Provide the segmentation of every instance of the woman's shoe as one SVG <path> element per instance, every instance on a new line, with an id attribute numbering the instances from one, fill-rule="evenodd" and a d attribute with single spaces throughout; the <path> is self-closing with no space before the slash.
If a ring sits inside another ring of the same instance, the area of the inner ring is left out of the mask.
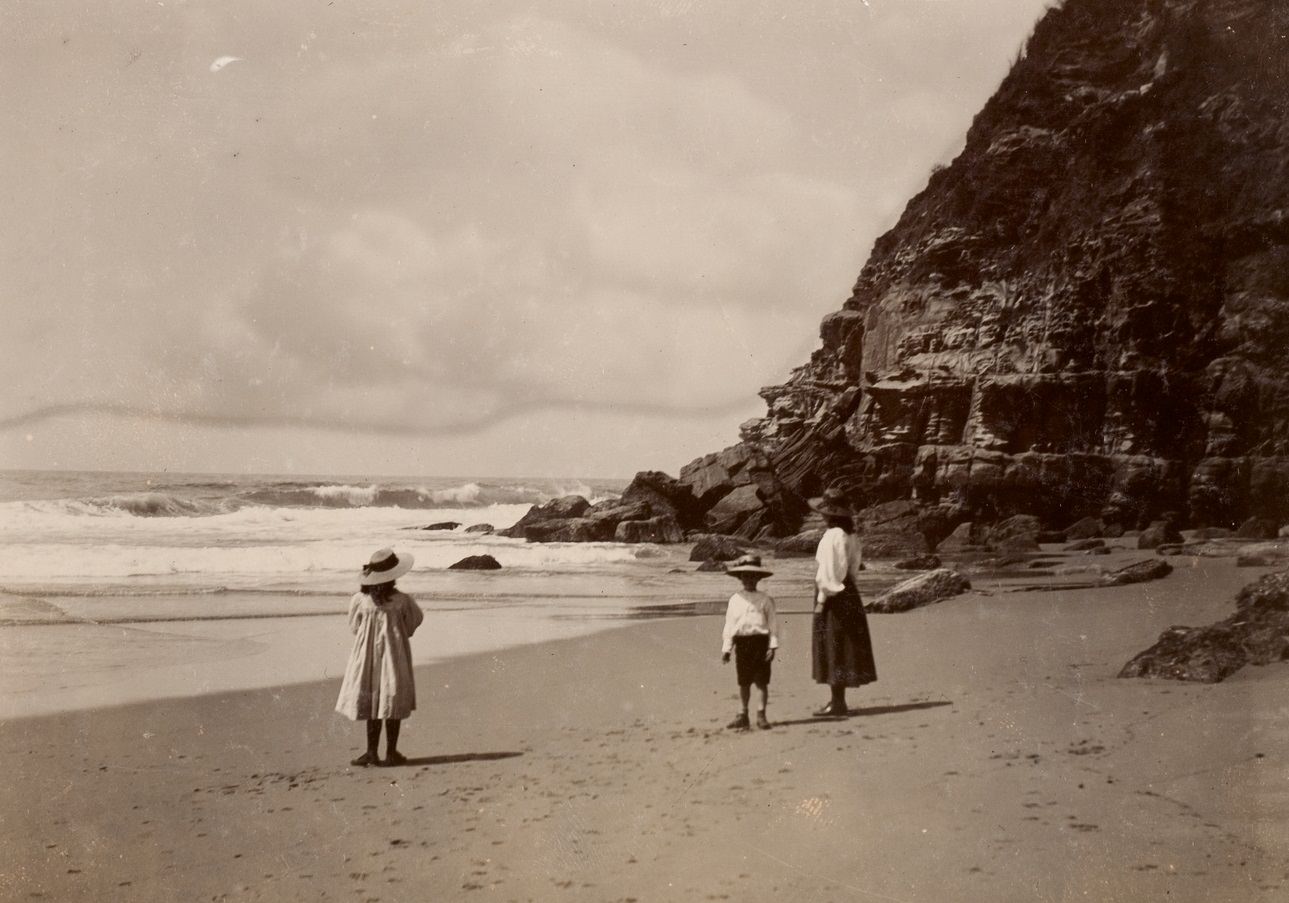
<path id="1" fill-rule="evenodd" d="M 767 718 L 765 712 L 761 711 L 757 713 L 756 720 L 757 727 L 760 729 L 767 729 L 771 728 L 771 724 Z"/>
<path id="2" fill-rule="evenodd" d="M 747 730 L 751 727 L 747 713 L 742 713 L 726 726 L 730 729 L 737 730 Z"/>
<path id="3" fill-rule="evenodd" d="M 403 765 L 407 763 L 408 759 L 400 753 L 396 751 L 389 751 L 381 764 L 386 767 L 393 766 Z"/>
<path id="4" fill-rule="evenodd" d="M 843 707 L 838 707 L 830 703 L 813 714 L 817 717 L 843 717 L 848 714 L 848 710 Z"/>
<path id="5" fill-rule="evenodd" d="M 376 754 L 370 751 L 351 761 L 351 766 L 366 767 L 377 764 L 379 761 Z"/>

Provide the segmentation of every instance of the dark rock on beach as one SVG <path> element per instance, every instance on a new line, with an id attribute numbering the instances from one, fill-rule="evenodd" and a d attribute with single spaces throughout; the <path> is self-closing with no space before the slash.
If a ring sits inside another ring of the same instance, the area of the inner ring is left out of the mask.
<path id="1" fill-rule="evenodd" d="M 475 534 L 491 534 L 496 531 L 492 524 L 484 523 L 468 526 L 463 532 Z"/>
<path id="2" fill-rule="evenodd" d="M 424 531 L 453 531 L 461 526 L 461 522 L 449 521 L 430 524 L 418 528 Z"/>
<path id="3" fill-rule="evenodd" d="M 704 561 L 712 559 L 719 561 L 727 561 L 736 559 L 746 554 L 746 548 L 736 540 L 728 536 L 709 534 L 703 534 L 698 536 L 693 549 L 689 557 L 689 561 Z"/>
<path id="4" fill-rule="evenodd" d="M 1124 585 L 1149 581 L 1163 578 L 1172 573 L 1173 569 L 1169 563 L 1156 558 L 1138 561 L 1105 575 L 1103 582 L 1107 585 Z"/>
<path id="5" fill-rule="evenodd" d="M 775 557 L 780 558 L 792 558 L 813 557 L 824 532 L 823 528 L 813 528 L 796 535 L 779 540 L 773 546 Z"/>
<path id="6" fill-rule="evenodd" d="M 932 604 L 965 592 L 971 588 L 971 584 L 965 577 L 950 569 L 942 568 L 916 576 L 897 585 L 866 606 L 867 610 L 876 613 L 897 613 Z"/>
<path id="7" fill-rule="evenodd" d="M 1238 528 L 1235 534 L 1239 539 L 1266 540 L 1277 538 L 1278 532 L 1278 525 L 1274 522 L 1264 518 L 1252 517 L 1243 522 Z"/>
<path id="8" fill-rule="evenodd" d="M 713 558 L 709 558 L 701 563 L 695 570 L 698 572 L 709 572 L 726 573 L 726 566 L 724 562 Z"/>
<path id="9" fill-rule="evenodd" d="M 512 527 L 498 531 L 498 535 L 513 538 L 529 538 L 529 530 L 539 525 L 547 525 L 557 522 L 564 523 L 580 517 L 590 506 L 589 502 L 581 496 L 571 495 L 550 500 L 542 505 L 534 505 Z"/>
<path id="10" fill-rule="evenodd" d="M 1065 541 L 1072 541 L 1097 538 L 1102 538 L 1105 533 L 1105 525 L 1100 519 L 1093 517 L 1085 517 L 1071 524 L 1064 532 Z"/>
<path id="11" fill-rule="evenodd" d="M 1208 626 L 1196 628 L 1176 626 L 1164 631 L 1155 644 L 1136 656 L 1124 666 L 1119 675 L 1124 678 L 1143 677 L 1216 683 L 1223 680 L 1247 664 L 1264 664 L 1289 660 L 1289 570 L 1267 575 L 1242 589 L 1236 597 L 1236 612 L 1224 620 Z"/>
<path id="12" fill-rule="evenodd" d="M 1039 533 L 1043 530 L 1039 519 L 1031 515 L 1019 514 L 1003 520 L 988 530 L 987 543 L 999 549 L 1009 551 L 1037 550 Z"/>
<path id="13" fill-rule="evenodd" d="M 1154 549 L 1164 545 L 1179 544 L 1183 541 L 1183 536 L 1171 520 L 1159 520 L 1150 524 L 1138 537 L 1137 549 Z"/>
<path id="14" fill-rule="evenodd" d="M 502 565 L 491 555 L 483 555 L 469 556 L 449 566 L 448 569 L 457 570 L 494 570 L 501 569 Z"/>

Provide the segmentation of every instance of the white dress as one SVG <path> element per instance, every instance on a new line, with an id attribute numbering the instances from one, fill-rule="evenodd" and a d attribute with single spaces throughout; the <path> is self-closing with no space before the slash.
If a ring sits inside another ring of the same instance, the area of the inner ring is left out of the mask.
<path id="1" fill-rule="evenodd" d="M 355 638 L 335 709 L 352 720 L 405 719 L 416 707 L 410 638 L 423 620 L 423 613 L 411 597 L 396 591 L 380 606 L 368 595 L 359 591 L 351 598 L 348 621 Z"/>

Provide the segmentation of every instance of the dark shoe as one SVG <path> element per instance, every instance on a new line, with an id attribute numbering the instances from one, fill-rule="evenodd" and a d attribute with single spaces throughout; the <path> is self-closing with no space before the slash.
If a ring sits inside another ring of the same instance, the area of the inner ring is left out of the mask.
<path id="1" fill-rule="evenodd" d="M 757 712 L 756 720 L 756 724 L 759 729 L 767 729 L 771 728 L 771 724 L 768 720 L 764 711 Z"/>
<path id="2" fill-rule="evenodd" d="M 351 766 L 366 767 L 378 764 L 379 762 L 377 755 L 370 751 L 365 753 L 361 756 L 351 761 Z"/>
<path id="3" fill-rule="evenodd" d="M 750 727 L 749 717 L 746 713 L 742 713 L 726 726 L 730 729 L 739 730 L 748 730 Z"/>
<path id="4" fill-rule="evenodd" d="M 396 751 L 389 751 L 381 764 L 386 767 L 403 765 L 407 763 L 408 759 L 400 753 Z"/>
<path id="5" fill-rule="evenodd" d="M 843 717 L 848 714 L 848 710 L 843 707 L 839 707 L 835 706 L 830 703 L 813 714 L 817 717 Z"/>

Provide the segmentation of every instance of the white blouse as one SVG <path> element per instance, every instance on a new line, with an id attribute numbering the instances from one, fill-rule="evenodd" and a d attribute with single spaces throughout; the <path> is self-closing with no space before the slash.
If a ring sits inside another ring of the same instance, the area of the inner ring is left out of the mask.
<path id="1" fill-rule="evenodd" d="M 837 527 L 833 527 L 826 530 L 817 548 L 816 557 L 818 568 L 816 579 L 817 591 L 816 602 L 821 605 L 829 596 L 843 592 L 846 576 L 857 579 L 861 568 L 862 550 L 859 538 Z"/>

